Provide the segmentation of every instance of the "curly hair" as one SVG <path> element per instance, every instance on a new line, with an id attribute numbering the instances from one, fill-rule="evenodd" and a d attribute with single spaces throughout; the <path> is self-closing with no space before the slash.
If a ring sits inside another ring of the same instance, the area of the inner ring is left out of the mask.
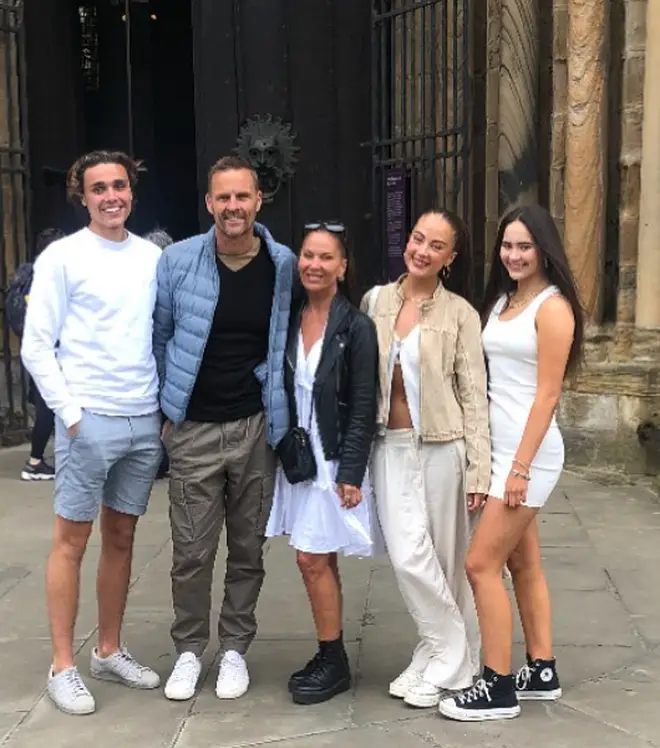
<path id="1" fill-rule="evenodd" d="M 70 201 L 76 203 L 81 203 L 84 195 L 84 175 L 87 170 L 102 164 L 114 164 L 122 166 L 126 170 L 131 190 L 137 185 L 140 162 L 133 159 L 123 152 L 117 151 L 97 150 L 84 155 L 77 159 L 69 170 L 67 177 L 67 195 Z"/>

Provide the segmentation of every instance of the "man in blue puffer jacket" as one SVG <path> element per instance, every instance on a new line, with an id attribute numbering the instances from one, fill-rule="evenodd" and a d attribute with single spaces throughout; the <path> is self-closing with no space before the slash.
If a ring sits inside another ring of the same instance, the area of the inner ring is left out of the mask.
<path id="1" fill-rule="evenodd" d="M 211 231 L 165 248 L 159 264 L 157 301 L 154 319 L 154 348 L 161 384 L 161 407 L 166 419 L 162 436 L 170 458 L 170 515 L 173 543 L 172 589 L 175 621 L 170 632 L 179 657 L 165 688 L 165 696 L 176 701 L 193 697 L 201 670 L 201 656 L 209 641 L 213 567 L 223 524 L 227 523 L 227 558 L 224 599 L 217 628 L 223 654 L 215 687 L 218 698 L 233 699 L 244 695 L 250 683 L 244 656 L 257 631 L 255 610 L 264 575 L 263 560 L 264 533 L 272 502 L 275 468 L 274 448 L 290 427 L 283 376 L 286 339 L 293 293 L 298 283 L 294 256 L 290 249 L 275 242 L 269 231 L 255 220 L 262 203 L 257 176 L 249 164 L 235 157 L 224 157 L 210 169 L 206 205 L 215 222 Z"/>

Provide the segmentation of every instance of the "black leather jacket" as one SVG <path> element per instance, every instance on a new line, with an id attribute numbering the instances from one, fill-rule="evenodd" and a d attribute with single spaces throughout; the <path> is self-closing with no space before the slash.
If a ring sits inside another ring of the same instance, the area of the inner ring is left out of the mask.
<path id="1" fill-rule="evenodd" d="M 378 374 L 378 347 L 375 327 L 371 319 L 353 306 L 342 294 L 338 293 L 332 302 L 313 389 L 314 407 L 325 457 L 329 460 L 339 459 L 336 482 L 360 487 L 365 474 L 376 426 Z M 290 402 L 294 395 L 294 379 L 302 304 L 292 315 L 288 337 L 285 370 L 285 386 Z"/>

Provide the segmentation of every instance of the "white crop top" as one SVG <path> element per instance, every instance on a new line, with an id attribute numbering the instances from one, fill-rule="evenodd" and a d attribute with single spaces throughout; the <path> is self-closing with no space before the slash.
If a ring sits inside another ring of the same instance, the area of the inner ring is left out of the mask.
<path id="1" fill-rule="evenodd" d="M 417 434 L 421 433 L 420 400 L 420 326 L 416 325 L 402 341 L 395 335 L 389 359 L 388 378 L 391 386 L 394 368 L 397 362 L 400 364 L 405 392 L 413 428 Z"/>

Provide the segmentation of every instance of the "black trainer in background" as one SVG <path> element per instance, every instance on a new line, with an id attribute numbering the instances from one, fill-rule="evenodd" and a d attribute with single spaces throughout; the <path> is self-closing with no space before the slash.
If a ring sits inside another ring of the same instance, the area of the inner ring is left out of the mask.
<path id="1" fill-rule="evenodd" d="M 35 464 L 31 464 L 28 460 L 23 467 L 21 474 L 21 480 L 26 481 L 35 481 L 54 480 L 54 468 L 47 463 L 43 459 Z"/>
<path id="2" fill-rule="evenodd" d="M 490 667 L 484 667 L 483 675 L 473 687 L 454 697 L 442 700 L 438 706 L 440 714 L 450 719 L 458 721 L 484 721 L 510 719 L 519 716 L 521 710 L 516 695 L 514 674 L 502 675 L 495 673 Z"/>
<path id="3" fill-rule="evenodd" d="M 522 700 L 536 700 L 553 701 L 561 698 L 562 692 L 557 673 L 555 660 L 532 660 L 527 654 L 527 663 L 517 672 L 516 683 L 517 699 Z"/>

